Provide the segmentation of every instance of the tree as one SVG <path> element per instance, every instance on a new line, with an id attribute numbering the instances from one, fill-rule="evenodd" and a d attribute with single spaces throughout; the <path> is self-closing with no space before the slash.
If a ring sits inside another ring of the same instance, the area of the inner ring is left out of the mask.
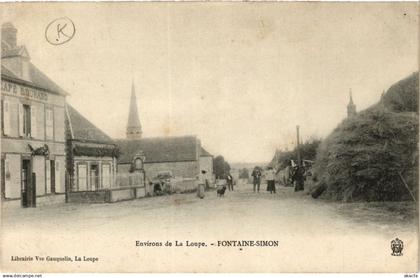
<path id="1" fill-rule="evenodd" d="M 230 173 L 231 168 L 228 162 L 226 160 L 224 163 L 224 174 L 226 175 Z"/>
<path id="2" fill-rule="evenodd" d="M 214 162 L 213 161 L 214 165 L 213 166 L 216 177 L 221 178 L 226 176 L 229 172 L 231 168 L 228 162 L 226 161 L 225 161 L 224 157 L 219 155 L 220 156 L 215 157 Z"/>
<path id="3" fill-rule="evenodd" d="M 296 146 L 293 150 L 289 151 L 277 151 L 271 163 L 272 166 L 282 169 L 290 165 L 290 160 L 297 162 L 297 151 Z M 302 159 L 311 160 L 315 160 L 317 152 L 318 147 L 322 141 L 316 138 L 312 138 L 300 145 L 300 151 Z"/>
<path id="4" fill-rule="evenodd" d="M 242 179 L 249 179 L 249 170 L 246 168 L 244 168 L 240 170 L 239 174 L 239 178 Z"/>

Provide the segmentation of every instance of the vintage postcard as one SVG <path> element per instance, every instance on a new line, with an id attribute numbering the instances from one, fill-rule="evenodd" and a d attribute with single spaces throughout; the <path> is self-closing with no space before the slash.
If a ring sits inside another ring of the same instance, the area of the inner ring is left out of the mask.
<path id="1" fill-rule="evenodd" d="M 391 272 L 416 277 L 419 267 L 418 215 L 419 67 L 419 2 L 36 2 L 32 3 L 2 2 L 0 6 L 1 30 L 1 189 L 0 268 L 3 273 L 113 272 L 128 273 L 306 273 Z"/>

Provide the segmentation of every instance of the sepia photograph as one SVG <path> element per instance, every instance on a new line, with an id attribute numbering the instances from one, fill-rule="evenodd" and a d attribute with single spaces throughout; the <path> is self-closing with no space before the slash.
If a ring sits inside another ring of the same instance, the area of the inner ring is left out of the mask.
<path id="1" fill-rule="evenodd" d="M 413 2 L 209 2 L 0 2 L 1 46 L 1 156 L 0 273 L 406 273 L 407 277 L 416 277 L 419 270 L 419 152 L 419 3 Z"/>

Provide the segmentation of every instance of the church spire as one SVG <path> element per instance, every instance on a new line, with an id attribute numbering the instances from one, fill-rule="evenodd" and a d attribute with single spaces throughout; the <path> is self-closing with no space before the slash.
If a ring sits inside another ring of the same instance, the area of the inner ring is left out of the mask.
<path id="1" fill-rule="evenodd" d="M 352 117 L 352 116 L 356 115 L 357 111 L 356 113 L 356 106 L 353 101 L 352 95 L 352 91 L 350 87 L 349 97 L 350 96 L 349 104 L 347 106 L 347 115 L 348 117 Z"/>
<path id="2" fill-rule="evenodd" d="M 132 84 L 131 95 L 129 111 L 128 123 L 127 124 L 126 135 L 127 139 L 141 139 L 142 135 L 142 128 L 140 122 L 137 106 L 137 103 L 135 91 L 134 82 Z"/>

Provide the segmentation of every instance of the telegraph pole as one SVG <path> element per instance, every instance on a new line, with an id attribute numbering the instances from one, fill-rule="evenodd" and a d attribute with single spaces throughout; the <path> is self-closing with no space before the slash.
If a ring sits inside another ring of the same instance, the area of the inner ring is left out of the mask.
<path id="1" fill-rule="evenodd" d="M 297 162 L 298 166 L 301 166 L 302 164 L 300 150 L 300 144 L 299 140 L 300 142 L 299 129 L 299 125 L 296 126 L 297 136 Z"/>

